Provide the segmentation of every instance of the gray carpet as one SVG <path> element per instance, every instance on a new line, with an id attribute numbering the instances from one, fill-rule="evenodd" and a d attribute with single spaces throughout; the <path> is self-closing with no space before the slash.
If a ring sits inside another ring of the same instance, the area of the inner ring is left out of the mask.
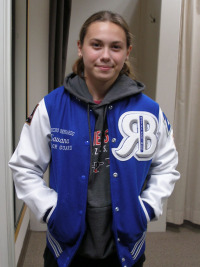
<path id="1" fill-rule="evenodd" d="M 146 261 L 143 267 L 200 267 L 200 227 L 185 223 L 183 226 L 179 227 L 172 225 L 168 225 L 166 233 L 147 233 L 146 252 Z M 18 267 L 43 267 L 43 253 L 46 241 L 45 236 L 45 232 L 30 232 L 28 240 L 28 244 L 21 259 Z"/>

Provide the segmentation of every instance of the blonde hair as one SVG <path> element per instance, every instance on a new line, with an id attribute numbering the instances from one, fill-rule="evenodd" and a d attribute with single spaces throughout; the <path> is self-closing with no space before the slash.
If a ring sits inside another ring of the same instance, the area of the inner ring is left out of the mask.
<path id="1" fill-rule="evenodd" d="M 132 35 L 126 22 L 122 17 L 122 16 L 116 13 L 114 13 L 110 11 L 101 11 L 94 14 L 87 19 L 83 25 L 80 31 L 79 38 L 80 44 L 83 45 L 86 34 L 88 29 L 91 24 L 98 21 L 103 22 L 108 21 L 113 23 L 119 26 L 124 30 L 126 36 L 127 46 L 127 50 L 132 44 Z M 84 64 L 82 56 L 75 61 L 75 62 L 72 68 L 73 72 L 80 76 L 80 77 L 84 78 L 83 74 L 84 72 Z M 134 79 L 135 77 L 134 73 L 133 72 L 133 68 L 130 63 L 127 59 L 122 69 L 119 74 L 124 74 Z"/>

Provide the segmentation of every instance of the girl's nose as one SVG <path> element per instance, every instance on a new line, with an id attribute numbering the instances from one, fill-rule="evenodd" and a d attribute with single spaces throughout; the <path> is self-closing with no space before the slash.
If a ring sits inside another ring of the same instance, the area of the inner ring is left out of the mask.
<path id="1" fill-rule="evenodd" d="M 102 52 L 101 59 L 102 61 L 106 62 L 110 61 L 110 57 L 109 50 L 108 48 L 104 48 Z"/>

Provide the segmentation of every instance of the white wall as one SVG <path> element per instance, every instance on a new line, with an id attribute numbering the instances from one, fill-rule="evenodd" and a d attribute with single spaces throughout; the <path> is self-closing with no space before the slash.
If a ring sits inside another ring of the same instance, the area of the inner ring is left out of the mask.
<path id="1" fill-rule="evenodd" d="M 139 78 L 146 86 L 145 93 L 153 99 L 155 99 L 156 93 L 157 71 L 158 54 L 159 46 L 160 19 L 161 13 L 161 0 L 141 0 L 140 13 L 139 31 L 138 56 L 137 55 L 138 63 L 138 73 Z"/>
<path id="2" fill-rule="evenodd" d="M 35 0 L 33 1 L 29 1 L 29 30 L 28 53 L 28 90 L 29 114 L 31 113 L 36 105 L 48 92 L 48 47 L 49 25 L 49 0 Z"/>
<path id="3" fill-rule="evenodd" d="M 158 66 L 156 90 L 156 99 L 160 104 L 163 110 L 172 124 L 174 120 L 175 102 L 176 95 L 177 75 L 178 68 L 179 48 L 180 27 L 182 0 L 162 0 L 161 15 L 161 21 L 160 32 L 159 45 Z"/>

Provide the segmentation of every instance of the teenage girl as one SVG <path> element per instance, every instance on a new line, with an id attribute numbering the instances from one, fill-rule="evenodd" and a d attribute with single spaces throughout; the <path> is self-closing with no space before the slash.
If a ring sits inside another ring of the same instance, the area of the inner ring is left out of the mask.
<path id="1" fill-rule="evenodd" d="M 18 146 L 9 164 L 12 169 L 17 194 L 30 208 L 41 222 L 47 223 L 47 244 L 44 255 L 44 267 L 110 266 L 136 267 L 143 266 L 147 225 L 150 220 L 156 219 L 161 215 L 164 201 L 172 193 L 175 181 L 179 178 L 179 174 L 176 170 L 178 159 L 171 127 L 169 122 L 157 103 L 152 100 L 143 93 L 144 85 L 135 80 L 130 68 L 128 59 L 132 48 L 132 36 L 126 23 L 120 15 L 105 11 L 94 14 L 86 20 L 81 29 L 78 43 L 78 53 L 79 57 L 73 67 L 73 72 L 65 78 L 64 85 L 56 89 L 41 100 L 25 123 Z M 42 178 L 49 164 L 50 166 L 49 187 Z"/>

